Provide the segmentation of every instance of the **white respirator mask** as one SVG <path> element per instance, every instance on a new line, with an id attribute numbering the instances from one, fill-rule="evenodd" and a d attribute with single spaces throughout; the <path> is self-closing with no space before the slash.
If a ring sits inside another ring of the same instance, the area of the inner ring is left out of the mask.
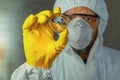
<path id="1" fill-rule="evenodd" d="M 90 26 L 84 19 L 80 18 L 76 18 L 74 19 L 68 24 L 68 28 L 69 32 L 68 39 L 71 46 L 76 49 L 83 49 L 87 47 L 90 43 L 92 38 L 92 28 Z"/>

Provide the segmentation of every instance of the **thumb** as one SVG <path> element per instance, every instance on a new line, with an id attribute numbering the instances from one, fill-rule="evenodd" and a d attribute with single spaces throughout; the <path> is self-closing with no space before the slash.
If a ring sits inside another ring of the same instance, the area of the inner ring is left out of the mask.
<path id="1" fill-rule="evenodd" d="M 56 7 L 53 11 L 54 15 L 56 16 L 60 16 L 61 14 L 61 8 L 60 7 Z"/>
<path id="2" fill-rule="evenodd" d="M 53 11 L 54 14 L 61 14 L 61 8 L 60 7 L 56 7 Z"/>
<path id="3" fill-rule="evenodd" d="M 66 45 L 68 40 L 68 29 L 67 28 L 62 32 L 60 33 L 60 37 L 58 39 L 55 43 L 56 49 L 57 50 L 61 51 Z"/>

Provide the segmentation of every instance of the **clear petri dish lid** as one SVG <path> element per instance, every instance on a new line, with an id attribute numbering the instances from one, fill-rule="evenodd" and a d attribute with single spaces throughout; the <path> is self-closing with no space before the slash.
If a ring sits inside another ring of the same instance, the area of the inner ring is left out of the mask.
<path id="1" fill-rule="evenodd" d="M 63 16 L 61 15 L 62 16 L 57 16 L 54 18 L 49 20 L 48 23 L 49 28 L 53 31 L 58 33 L 64 31 L 65 30 L 67 26 L 67 22 Z"/>

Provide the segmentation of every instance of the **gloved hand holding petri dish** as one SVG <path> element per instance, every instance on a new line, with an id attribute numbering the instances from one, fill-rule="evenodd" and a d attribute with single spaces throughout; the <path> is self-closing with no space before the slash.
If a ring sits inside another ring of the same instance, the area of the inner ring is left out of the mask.
<path id="1" fill-rule="evenodd" d="M 32 15 L 28 16 L 23 24 L 23 41 L 25 53 L 26 59 L 26 63 L 31 66 L 33 66 L 39 68 L 47 68 L 51 67 L 52 64 L 55 59 L 65 47 L 67 43 L 68 39 L 68 31 L 65 27 L 65 30 L 63 31 L 62 30 L 64 29 L 59 29 L 55 27 L 60 27 L 62 26 L 57 26 L 54 21 L 56 16 L 60 16 L 57 14 L 61 14 L 60 9 L 59 7 L 56 7 L 54 11 L 46 10 L 42 11 L 35 15 Z M 54 33 L 53 31 L 56 31 L 59 32 L 62 31 L 58 39 L 59 40 L 55 40 L 54 37 Z M 52 32 L 52 30 L 52 28 L 53 30 Z M 52 26 L 54 27 L 51 27 Z"/>

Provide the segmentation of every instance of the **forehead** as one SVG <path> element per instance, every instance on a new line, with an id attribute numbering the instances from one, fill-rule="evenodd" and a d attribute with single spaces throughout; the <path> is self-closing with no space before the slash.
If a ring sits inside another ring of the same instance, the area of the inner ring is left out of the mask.
<path id="1" fill-rule="evenodd" d="M 95 12 L 94 12 L 88 8 L 87 7 L 79 6 L 77 7 L 72 8 L 65 12 L 67 14 L 95 14 Z"/>

